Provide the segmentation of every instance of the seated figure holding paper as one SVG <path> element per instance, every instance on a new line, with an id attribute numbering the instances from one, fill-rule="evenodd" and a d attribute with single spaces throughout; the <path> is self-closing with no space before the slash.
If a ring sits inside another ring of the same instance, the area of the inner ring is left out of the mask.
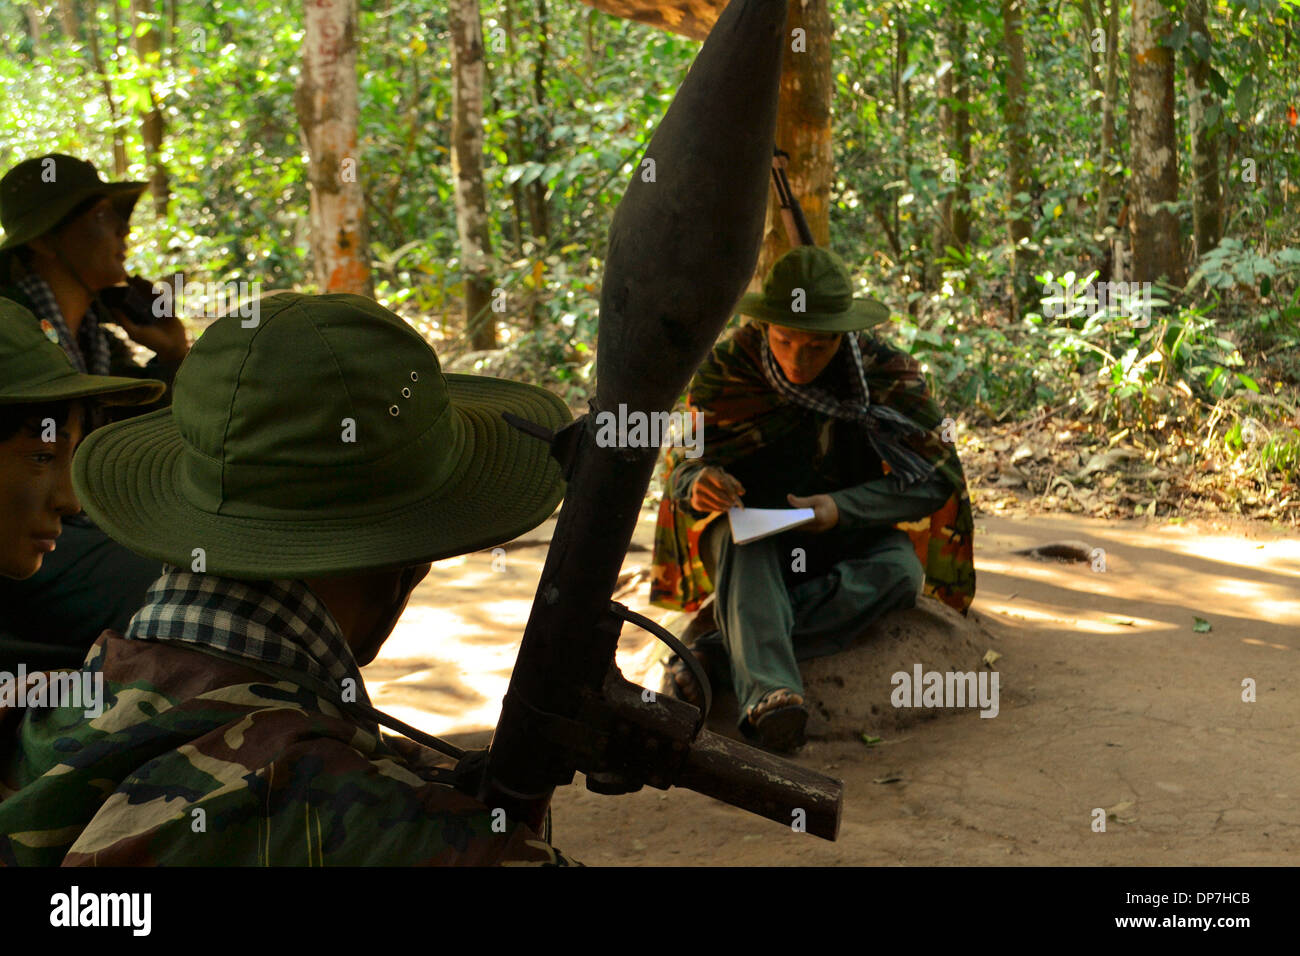
<path id="1" fill-rule="evenodd" d="M 716 590 L 715 631 L 696 642 L 696 654 L 721 647 L 738 701 L 742 733 L 770 749 L 788 751 L 802 745 L 807 716 L 798 661 L 850 647 L 867 625 L 889 610 L 912 607 L 923 590 L 964 613 L 974 596 L 973 521 L 952 427 L 928 393 L 917 362 L 863 331 L 888 319 L 887 307 L 868 299 L 853 299 L 849 271 L 832 252 L 801 245 L 776 262 L 760 294 L 745 295 L 737 310 L 758 320 L 725 334 L 697 372 L 688 391 L 688 405 L 703 415 L 703 454 L 692 460 L 670 446 L 656 538 L 651 600 L 659 606 L 695 611 L 709 592 Z M 732 509 L 812 509 L 800 515 L 765 514 L 747 522 L 722 520 L 722 512 Z M 700 696 L 686 668 L 673 668 L 679 692 L 687 699 Z"/>

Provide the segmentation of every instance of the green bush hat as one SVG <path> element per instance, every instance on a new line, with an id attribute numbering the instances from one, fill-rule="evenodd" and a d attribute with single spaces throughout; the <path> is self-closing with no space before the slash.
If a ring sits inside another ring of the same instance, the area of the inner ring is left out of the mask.
<path id="1" fill-rule="evenodd" d="M 442 373 L 436 353 L 406 322 L 372 300 L 351 294 L 307 295 L 283 292 L 260 298 L 252 316 L 219 317 L 199 338 L 176 374 L 171 407 L 96 430 L 85 441 L 73 461 L 73 485 L 88 514 L 110 535 L 134 551 L 180 567 L 244 579 L 295 579 L 410 566 L 497 545 L 533 528 L 550 516 L 563 495 L 563 476 L 546 442 L 512 428 L 501 416 L 506 411 L 555 431 L 572 418 L 562 400 L 541 387 L 480 376 Z"/>
<path id="2" fill-rule="evenodd" d="M 848 269 L 840 258 L 828 250 L 814 246 L 799 246 L 789 251 L 774 264 L 764 283 L 762 293 L 749 293 L 741 298 L 736 311 L 776 325 L 809 331 L 837 333 L 866 329 L 886 321 L 891 313 L 884 304 L 869 298 L 855 299 Z M 794 311 L 795 305 L 802 305 L 803 311 Z M 802 296 L 796 295 L 796 290 L 802 290 Z"/>
<path id="3" fill-rule="evenodd" d="M 62 348 L 43 333 L 41 323 L 33 313 L 14 301 L 0 297 L 0 405 L 34 404 L 93 397 L 104 403 L 121 405 L 144 404 L 158 399 L 165 391 L 166 385 L 158 380 L 81 374 L 77 371 Z"/>
<path id="4" fill-rule="evenodd" d="M 110 183 L 103 181 L 92 163 L 62 154 L 48 154 L 18 163 L 0 179 L 0 223 L 5 233 L 0 252 L 15 248 L 47 233 L 82 202 L 93 197 L 110 197 L 124 220 L 128 220 L 137 200 L 148 184 L 141 182 Z"/>

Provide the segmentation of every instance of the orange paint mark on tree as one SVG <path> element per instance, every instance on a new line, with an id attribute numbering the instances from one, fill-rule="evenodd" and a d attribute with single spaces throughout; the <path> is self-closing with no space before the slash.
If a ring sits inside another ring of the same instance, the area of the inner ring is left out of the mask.
<path id="1" fill-rule="evenodd" d="M 341 262 L 331 271 L 327 284 L 327 292 L 347 292 L 364 295 L 368 276 L 368 270 L 365 264 L 358 259 L 352 258 Z"/>

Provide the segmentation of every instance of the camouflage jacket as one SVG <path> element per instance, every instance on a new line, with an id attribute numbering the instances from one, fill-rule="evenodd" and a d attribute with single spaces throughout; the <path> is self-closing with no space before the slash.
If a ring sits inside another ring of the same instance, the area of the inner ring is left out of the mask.
<path id="1" fill-rule="evenodd" d="M 760 353 L 765 324 L 751 322 L 728 331 L 697 371 L 688 388 L 687 406 L 702 416 L 703 456 L 688 460 L 683 449 L 669 445 L 664 452 L 664 489 L 656 527 L 650 599 L 657 606 L 694 612 L 713 588 L 699 552 L 699 535 L 718 514 L 701 515 L 687 505 L 694 474 L 707 465 L 720 466 L 738 475 L 751 493 L 763 485 L 779 486 L 794 471 L 833 482 L 830 487 L 784 487 L 800 495 L 835 491 L 848 483 L 870 481 L 877 475 L 888 475 L 888 465 L 863 452 L 867 443 L 857 428 L 788 401 L 769 384 L 762 370 Z M 893 525 L 909 534 L 925 572 L 924 592 L 965 613 L 974 597 L 973 518 L 963 470 L 942 412 L 929 393 L 917 361 L 866 332 L 857 333 L 872 402 L 891 407 L 926 430 L 923 435 L 906 439 L 912 450 L 931 464 L 953 492 L 946 502 L 929 516 Z M 768 501 L 747 492 L 747 501 L 761 507 L 782 507 L 786 502 L 767 488 Z M 868 488 L 884 494 L 897 485 L 895 479 L 881 477 Z M 861 448 L 816 448 L 818 441 L 827 446 L 848 441 Z"/>
<path id="2" fill-rule="evenodd" d="M 525 828 L 438 781 L 442 757 L 427 748 L 374 733 L 303 682 L 273 677 L 230 656 L 174 643 L 132 640 L 106 630 L 92 648 L 82 669 L 103 674 L 103 713 L 90 718 L 73 706 L 28 709 L 20 725 L 18 750 L 0 765 L 10 795 L 0 803 L 0 863 L 11 865 L 247 865 L 570 864 L 569 860 Z"/>

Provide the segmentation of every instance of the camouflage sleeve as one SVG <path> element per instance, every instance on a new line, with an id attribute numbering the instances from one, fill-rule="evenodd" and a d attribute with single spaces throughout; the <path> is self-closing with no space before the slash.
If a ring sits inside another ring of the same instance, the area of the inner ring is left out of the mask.
<path id="1" fill-rule="evenodd" d="M 263 866 L 568 865 L 572 863 L 524 826 L 444 785 L 423 779 L 399 759 L 367 757 L 344 741 L 320 736 L 319 718 L 282 709 L 250 713 L 237 725 L 199 739 L 138 768 L 110 795 L 69 851 L 63 865 L 250 865 Z"/>
<path id="2" fill-rule="evenodd" d="M 694 484 L 700 472 L 707 464 L 701 459 L 682 459 L 672 470 L 669 475 L 667 485 L 667 494 L 675 500 L 688 505 L 690 500 Z"/>

